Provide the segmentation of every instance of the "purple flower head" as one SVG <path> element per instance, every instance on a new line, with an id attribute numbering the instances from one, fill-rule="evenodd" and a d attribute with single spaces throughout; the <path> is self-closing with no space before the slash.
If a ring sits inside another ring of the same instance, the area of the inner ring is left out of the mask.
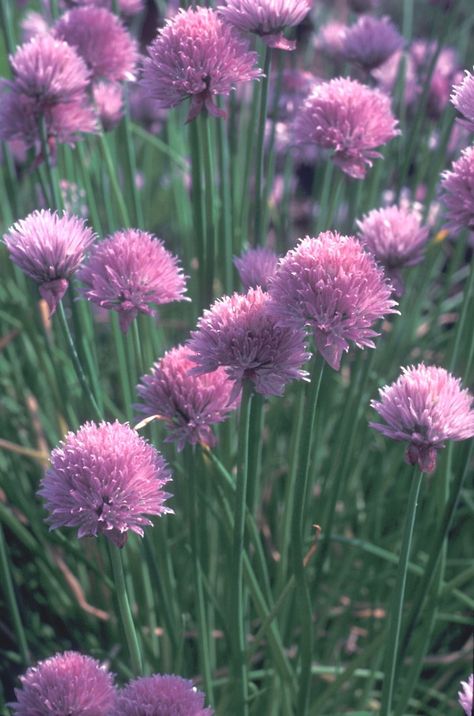
<path id="1" fill-rule="evenodd" d="M 192 354 L 192 359 L 198 366 L 190 371 L 195 374 L 207 373 L 223 366 L 231 380 L 236 382 L 231 398 L 236 396 L 244 380 L 253 381 L 256 392 L 266 395 L 282 395 L 286 383 L 295 379 L 305 379 L 308 374 L 302 368 L 303 363 L 311 356 L 306 352 L 304 331 L 300 328 L 282 328 L 278 326 L 276 320 L 269 311 L 269 295 L 258 288 L 249 290 L 245 295 L 235 293 L 217 300 L 203 315 L 199 320 L 198 329 L 192 333 L 188 345 Z"/>
<path id="2" fill-rule="evenodd" d="M 192 682 L 178 676 L 157 674 L 152 676 L 138 678 L 132 681 L 118 693 L 117 704 L 112 716 L 213 716 L 214 712 L 212 708 L 204 708 L 205 695 L 193 686 Z"/>
<path id="3" fill-rule="evenodd" d="M 315 238 L 305 237 L 281 259 L 270 287 L 273 312 L 281 325 L 291 327 L 312 327 L 316 348 L 332 368 L 338 371 L 343 352 L 349 351 L 349 340 L 360 348 L 375 347 L 373 338 L 379 334 L 372 328 L 373 324 L 387 314 L 394 313 L 395 301 L 390 298 L 392 287 L 385 279 L 383 271 L 372 257 L 354 237 L 341 236 L 337 233 L 325 232 Z"/>
<path id="4" fill-rule="evenodd" d="M 387 142 L 399 133 L 396 127 L 397 121 L 392 114 L 389 97 L 378 91 L 349 78 L 337 78 L 316 86 L 296 115 L 293 129 L 295 140 L 299 143 L 313 143 L 323 148 L 333 150 L 333 162 L 352 178 L 363 179 L 366 173 L 366 165 L 372 166 L 372 159 L 382 156 L 374 149 Z"/>
<path id="5" fill-rule="evenodd" d="M 283 33 L 284 28 L 296 26 L 301 23 L 311 9 L 314 0 L 226 0 L 226 4 L 218 7 L 219 12 L 226 22 L 230 23 L 240 30 L 257 34 L 267 46 L 285 50 L 295 50 L 296 42 L 288 40 Z"/>
<path id="6" fill-rule="evenodd" d="M 174 512 L 163 503 L 171 496 L 161 488 L 171 479 L 170 470 L 161 454 L 128 425 L 117 422 L 112 423 L 102 422 L 98 424 L 87 422 L 75 433 L 69 432 L 64 441 L 51 452 L 51 465 L 42 480 L 38 494 L 44 498 L 51 530 L 61 527 L 78 527 L 78 537 L 104 535 L 120 548 L 125 545 L 129 530 L 143 537 L 143 527 L 153 523 L 144 515 L 161 515 Z"/>
<path id="7" fill-rule="evenodd" d="M 454 86 L 451 96 L 451 101 L 458 111 L 463 115 L 464 119 L 457 120 L 459 123 L 466 127 L 469 131 L 474 132 L 474 76 L 466 69 L 463 81 L 459 84 Z"/>
<path id="8" fill-rule="evenodd" d="M 399 269 L 416 265 L 423 260 L 425 247 L 429 237 L 429 229 L 421 224 L 422 218 L 420 213 L 415 207 L 395 206 L 370 211 L 363 219 L 357 222 L 359 230 L 358 238 L 384 267 L 398 295 L 402 295 L 404 291 L 404 286 Z"/>
<path id="9" fill-rule="evenodd" d="M 443 191 L 441 198 L 445 206 L 448 228 L 455 232 L 459 232 L 466 228 L 474 232 L 474 145 L 465 149 L 458 160 L 452 163 L 452 170 L 443 172 L 442 176 L 441 187 Z"/>
<path id="10" fill-rule="evenodd" d="M 90 7 L 85 6 L 73 9 L 60 18 L 53 28 L 55 36 L 65 41 L 76 49 L 91 71 L 93 79 L 106 79 L 112 81 L 133 80 L 138 57 L 136 42 L 116 15 L 104 8 Z"/>
<path id="11" fill-rule="evenodd" d="M 287 119 L 293 116 L 296 109 L 309 94 L 315 85 L 321 81 L 318 77 L 309 72 L 297 69 L 285 69 L 281 76 L 281 81 L 275 80 L 270 86 L 271 93 L 269 103 L 270 108 L 274 106 L 277 99 L 277 117 L 280 119 Z"/>
<path id="12" fill-rule="evenodd" d="M 65 213 L 61 216 L 48 210 L 33 211 L 26 218 L 15 223 L 3 237 L 12 260 L 23 272 L 38 283 L 41 296 L 45 299 L 52 315 L 67 289 L 69 278 L 77 269 L 81 263 L 87 250 L 92 244 L 95 238 L 94 234 L 85 224 L 83 220 Z"/>
<path id="13" fill-rule="evenodd" d="M 259 286 L 264 290 L 268 289 L 269 281 L 275 272 L 278 261 L 278 256 L 271 250 L 263 247 L 253 248 L 249 249 L 239 257 L 234 257 L 234 262 L 245 290 Z"/>
<path id="14" fill-rule="evenodd" d="M 462 691 L 458 691 L 458 699 L 461 706 L 464 709 L 466 716 L 472 716 L 473 708 L 473 698 L 474 678 L 474 674 L 471 674 L 466 682 L 461 681 Z"/>
<path id="15" fill-rule="evenodd" d="M 23 45 L 10 57 L 10 61 L 14 78 L 13 87 L 15 91 L 35 100 L 40 107 L 83 99 L 89 82 L 89 73 L 85 64 L 72 47 L 66 43 L 55 39 L 49 35 L 39 35 Z"/>
<path id="16" fill-rule="evenodd" d="M 84 283 L 83 295 L 89 300 L 104 308 L 118 312 L 122 331 L 126 332 L 140 311 L 155 316 L 155 311 L 149 304 L 163 304 L 175 301 L 188 300 L 183 295 L 186 289 L 185 278 L 178 263 L 178 259 L 165 248 L 163 242 L 151 234 L 137 229 L 129 229 L 116 232 L 95 246 L 87 262 L 78 274 L 78 278 Z"/>
<path id="17" fill-rule="evenodd" d="M 442 449 L 446 440 L 464 440 L 474 436 L 474 411 L 471 407 L 474 397 L 466 390 L 461 389 L 460 381 L 442 368 L 421 364 L 402 369 L 402 374 L 396 382 L 379 390 L 380 401 L 371 400 L 371 405 L 385 422 L 381 424 L 372 422 L 369 425 L 391 439 L 409 442 L 404 458 L 411 465 L 417 464 L 423 472 L 431 473 L 435 470 L 438 450 Z"/>
<path id="18" fill-rule="evenodd" d="M 21 688 L 15 690 L 16 702 L 10 705 L 15 716 L 88 716 L 109 716 L 115 703 L 116 693 L 112 676 L 97 660 L 73 651 L 66 651 L 37 663 L 34 667 L 30 667 L 20 679 L 22 683 Z"/>
<path id="19" fill-rule="evenodd" d="M 342 50 L 344 58 L 351 62 L 357 63 L 367 70 L 372 70 L 384 63 L 392 54 L 403 46 L 403 39 L 392 22 L 388 17 L 376 18 L 368 15 L 360 17 L 355 25 L 347 29 L 344 39 Z"/>
<path id="20" fill-rule="evenodd" d="M 222 367 L 203 375 L 193 375 L 190 371 L 195 365 L 191 358 L 190 349 L 186 346 L 179 346 L 169 351 L 154 365 L 149 373 L 141 378 L 137 391 L 142 402 L 134 407 L 145 416 L 155 416 L 164 421 L 168 435 L 165 442 L 175 442 L 178 450 L 182 450 L 185 444 L 201 444 L 212 447 L 216 444 L 216 439 L 210 426 L 225 420 L 230 412 L 236 408 L 236 401 L 231 399 L 233 384 Z"/>
<path id="21" fill-rule="evenodd" d="M 123 97 L 122 86 L 118 83 L 111 83 L 104 81 L 99 81 L 93 84 L 93 95 L 94 103 L 104 130 L 108 131 L 114 128 L 120 121 L 123 115 Z"/>
<path id="22" fill-rule="evenodd" d="M 249 51 L 247 42 L 232 26 L 228 25 L 211 9 L 199 7 L 180 11 L 168 21 L 148 48 L 149 57 L 145 59 L 142 83 L 145 90 L 162 108 L 173 108 L 188 98 L 192 98 L 187 121 L 193 120 L 204 108 L 213 116 L 224 117 L 226 113 L 216 105 L 214 99 L 217 95 L 228 95 L 237 83 L 252 80 L 261 76 L 261 70 L 255 66 L 258 54 Z"/>

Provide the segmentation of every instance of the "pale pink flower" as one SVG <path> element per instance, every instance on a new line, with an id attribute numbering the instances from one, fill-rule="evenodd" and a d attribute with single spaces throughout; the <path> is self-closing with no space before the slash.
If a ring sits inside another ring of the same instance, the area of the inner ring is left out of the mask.
<path id="1" fill-rule="evenodd" d="M 473 698 L 474 678 L 474 674 L 471 674 L 468 679 L 467 682 L 461 681 L 462 690 L 458 692 L 458 699 L 461 706 L 464 709 L 466 716 L 472 716 L 473 710 Z"/>
<path id="2" fill-rule="evenodd" d="M 466 127 L 469 131 L 474 132 L 474 76 L 466 69 L 463 81 L 459 84 L 454 86 L 451 96 L 451 101 L 458 111 L 463 115 L 464 119 L 457 120 L 459 123 Z"/>
<path id="3" fill-rule="evenodd" d="M 94 84 L 92 88 L 94 103 L 101 122 L 102 126 L 105 131 L 109 131 L 115 127 L 120 121 L 123 115 L 123 93 L 122 86 L 118 83 L 112 83 L 104 81 L 99 81 Z"/>

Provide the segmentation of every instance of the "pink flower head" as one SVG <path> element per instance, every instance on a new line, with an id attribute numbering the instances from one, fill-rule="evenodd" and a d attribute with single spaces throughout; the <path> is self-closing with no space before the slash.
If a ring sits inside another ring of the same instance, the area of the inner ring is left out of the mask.
<path id="1" fill-rule="evenodd" d="M 115 703 L 116 694 L 112 676 L 97 660 L 73 651 L 65 651 L 38 663 L 34 667 L 30 667 L 20 679 L 22 683 L 21 688 L 15 690 L 16 702 L 10 704 L 15 716 L 65 716 L 66 714 L 74 716 L 109 716 Z"/>
<path id="2" fill-rule="evenodd" d="M 226 0 L 226 5 L 219 5 L 218 10 L 225 21 L 230 23 L 240 30 L 257 34 L 267 46 L 285 50 L 295 50 L 296 42 L 288 40 L 283 33 L 284 28 L 293 27 L 301 23 L 311 9 L 314 0 Z"/>
<path id="3" fill-rule="evenodd" d="M 471 674 L 466 682 L 461 681 L 462 691 L 458 691 L 458 699 L 461 706 L 464 709 L 466 716 L 472 716 L 473 710 L 473 698 L 474 678 L 474 674 Z"/>
<path id="4" fill-rule="evenodd" d="M 28 11 L 20 23 L 21 31 L 23 42 L 27 42 L 37 36 L 45 35 L 49 34 L 50 28 L 43 14 L 33 11 Z"/>
<path id="5" fill-rule="evenodd" d="M 93 232 L 85 225 L 84 221 L 75 216 L 70 216 L 65 213 L 61 216 L 48 210 L 33 211 L 26 218 L 15 223 L 3 238 L 12 260 L 23 272 L 39 284 L 39 292 L 46 301 L 52 315 L 56 309 L 57 305 L 64 295 L 68 286 L 68 280 L 80 265 L 87 250 L 95 239 Z"/>
<path id="6" fill-rule="evenodd" d="M 356 24 L 346 30 L 342 50 L 343 56 L 349 61 L 359 64 L 367 70 L 371 70 L 383 64 L 393 53 L 401 48 L 403 44 L 403 39 L 392 22 L 388 17 L 377 18 L 367 15 L 360 17 Z"/>
<path id="7" fill-rule="evenodd" d="M 278 257 L 272 250 L 261 247 L 249 249 L 239 257 L 234 257 L 234 262 L 245 290 L 259 286 L 264 290 L 267 290 L 270 279 L 275 273 L 278 261 Z"/>
<path id="8" fill-rule="evenodd" d="M 177 676 L 156 674 L 156 675 L 134 679 L 126 687 L 119 691 L 116 708 L 111 716 L 212 716 L 214 713 L 213 709 L 204 707 L 205 696 L 193 686 L 192 682 Z"/>
<path id="9" fill-rule="evenodd" d="M 168 435 L 165 442 L 175 442 L 178 450 L 182 450 L 185 444 L 201 444 L 212 447 L 217 443 L 211 428 L 213 424 L 223 422 L 231 411 L 236 408 L 236 401 L 231 399 L 233 384 L 222 367 L 211 372 L 200 375 L 193 375 L 190 371 L 195 365 L 191 358 L 190 349 L 186 346 L 179 346 L 169 351 L 154 365 L 149 373 L 141 378 L 137 391 L 142 402 L 134 407 L 146 416 L 155 416 L 164 421 Z"/>
<path id="10" fill-rule="evenodd" d="M 315 48 L 335 60 L 341 59 L 342 55 L 342 50 L 347 27 L 345 24 L 335 20 L 333 20 L 322 26 L 315 39 Z"/>
<path id="11" fill-rule="evenodd" d="M 90 7 L 86 6 L 73 9 L 60 18 L 53 28 L 55 36 L 65 41 L 76 49 L 91 71 L 93 79 L 106 79 L 112 81 L 133 80 L 138 57 L 137 45 L 135 41 L 117 16 L 104 8 Z"/>
<path id="12" fill-rule="evenodd" d="M 471 407 L 473 398 L 468 391 L 461 389 L 460 381 L 442 368 L 421 364 L 402 369 L 402 374 L 396 382 L 379 390 L 380 401 L 371 400 L 371 405 L 385 422 L 383 424 L 371 422 L 369 425 L 391 439 L 409 442 L 404 458 L 411 465 L 417 464 L 423 472 L 431 473 L 435 470 L 438 450 L 442 449 L 446 440 L 465 440 L 474 436 L 474 411 Z"/>
<path id="13" fill-rule="evenodd" d="M 129 530 L 143 537 L 143 527 L 153 523 L 144 515 L 161 515 L 174 512 L 163 503 L 171 496 L 161 488 L 171 479 L 170 470 L 161 454 L 128 425 L 117 422 L 112 423 L 102 422 L 98 424 L 87 422 L 75 433 L 69 432 L 64 440 L 51 453 L 51 465 L 42 480 L 38 494 L 44 498 L 51 530 L 61 527 L 78 527 L 78 538 L 103 534 L 120 548 L 125 545 Z"/>
<path id="14" fill-rule="evenodd" d="M 341 236 L 337 233 L 325 232 L 315 238 L 305 237 L 281 259 L 270 287 L 272 309 L 280 324 L 284 326 L 302 328 L 306 325 L 312 328 L 317 349 L 333 369 L 338 370 L 343 352 L 349 351 L 349 340 L 360 348 L 368 347 L 375 348 L 373 338 L 378 335 L 372 328 L 373 324 L 387 314 L 394 313 L 395 301 L 390 298 L 392 287 L 385 279 L 383 271 L 372 257 L 354 237 Z"/>
<path id="15" fill-rule="evenodd" d="M 400 269 L 416 265 L 423 260 L 425 247 L 429 237 L 429 229 L 421 224 L 422 219 L 419 211 L 413 207 L 397 206 L 391 206 L 377 210 L 373 210 L 363 217 L 362 221 L 357 221 L 359 232 L 358 238 L 384 267 L 398 295 L 402 295 L 404 289 Z"/>
<path id="16" fill-rule="evenodd" d="M 458 111 L 463 115 L 464 119 L 458 120 L 459 123 L 466 127 L 469 131 L 474 132 L 474 76 L 466 69 L 463 81 L 459 84 L 454 86 L 451 96 L 451 101 Z"/>
<path id="17" fill-rule="evenodd" d="M 388 60 L 372 71 L 372 75 L 376 80 L 380 89 L 389 96 L 393 93 L 397 79 L 401 70 L 401 63 L 403 58 L 404 63 L 403 67 L 404 79 L 404 101 L 407 106 L 413 104 L 421 92 L 421 88 L 416 64 L 410 53 L 399 50 L 390 56 Z"/>
<path id="18" fill-rule="evenodd" d="M 89 73 L 85 64 L 72 47 L 66 43 L 55 39 L 49 35 L 40 35 L 21 46 L 10 59 L 14 80 L 13 87 L 15 91 L 35 100 L 41 107 L 62 102 L 68 102 L 83 99 L 89 82 Z"/>
<path id="19" fill-rule="evenodd" d="M 198 366 L 190 371 L 195 374 L 206 373 L 215 370 L 220 366 L 225 367 L 227 374 L 236 384 L 231 398 L 236 396 L 244 380 L 253 381 L 256 392 L 266 395 L 282 395 L 286 383 L 294 379 L 305 379 L 308 373 L 302 369 L 302 364 L 310 358 L 305 349 L 304 332 L 301 328 L 282 328 L 278 326 L 276 320 L 269 311 L 269 296 L 258 287 L 250 290 L 244 295 L 235 293 L 217 300 L 199 319 L 198 330 L 194 331 L 188 344 L 192 354 L 192 359 Z"/>
<path id="20" fill-rule="evenodd" d="M 155 316 L 155 311 L 149 304 L 163 304 L 175 301 L 187 300 L 183 295 L 186 289 L 185 278 L 178 263 L 178 259 L 165 248 L 163 242 L 153 235 L 138 229 L 129 229 L 116 232 L 95 246 L 87 262 L 78 274 L 78 278 L 84 283 L 83 295 L 89 300 L 103 308 L 118 311 L 121 328 L 125 333 L 140 311 Z"/>
<path id="21" fill-rule="evenodd" d="M 441 187 L 443 192 L 441 197 L 446 209 L 447 227 L 456 232 L 467 228 L 474 232 L 474 145 L 465 149 L 458 160 L 453 162 L 451 171 L 445 171 L 442 175 Z"/>
<path id="22" fill-rule="evenodd" d="M 392 114 L 389 97 L 378 91 L 349 78 L 339 78 L 317 85 L 296 115 L 294 126 L 294 138 L 299 143 L 313 143 L 323 148 L 333 150 L 333 162 L 352 178 L 363 179 L 366 173 L 366 165 L 372 166 L 372 159 L 382 156 L 375 148 L 387 142 L 399 133 L 396 127 L 397 121 Z"/>
<path id="23" fill-rule="evenodd" d="M 219 117 L 226 116 L 224 111 L 216 106 L 214 99 L 217 95 L 228 95 L 237 83 L 260 78 L 261 70 L 255 67 L 257 53 L 249 51 L 247 42 L 232 26 L 228 25 L 211 9 L 198 7 L 179 11 L 172 19 L 168 20 L 148 49 L 149 57 L 145 59 L 142 83 L 145 89 L 161 108 L 175 107 L 188 98 L 192 98 L 187 121 L 194 119 L 205 108 L 211 115 Z"/>
<path id="24" fill-rule="evenodd" d="M 460 80 L 460 69 L 457 51 L 450 47 L 445 47 L 440 52 L 432 69 L 428 96 L 427 109 L 430 115 L 437 120 L 448 104 L 453 84 Z M 415 64 L 419 84 L 425 83 L 432 64 L 433 58 L 437 51 L 437 43 L 421 39 L 414 42 L 409 50 Z"/>
<path id="25" fill-rule="evenodd" d="M 123 95 L 122 86 L 118 83 L 111 83 L 104 81 L 99 81 L 93 84 L 93 95 L 94 103 L 104 130 L 108 131 L 114 128 L 120 121 L 123 115 Z"/>

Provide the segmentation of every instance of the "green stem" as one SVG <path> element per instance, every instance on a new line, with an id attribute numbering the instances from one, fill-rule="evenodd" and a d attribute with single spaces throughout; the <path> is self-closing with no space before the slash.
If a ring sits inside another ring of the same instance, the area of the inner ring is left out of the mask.
<path id="1" fill-rule="evenodd" d="M 30 658 L 27 641 L 16 599 L 14 587 L 9 563 L 9 559 L 2 525 L 0 523 L 0 582 L 3 588 L 5 599 L 11 614 L 14 629 L 18 643 L 19 650 L 23 663 L 27 666 L 30 662 Z"/>
<path id="2" fill-rule="evenodd" d="M 310 468 L 316 411 L 324 367 L 324 361 L 319 355 L 312 358 L 311 381 L 306 392 L 301 436 L 298 453 L 298 479 L 296 480 L 291 531 L 292 540 L 291 554 L 299 604 L 299 612 L 301 616 L 301 633 L 300 650 L 301 664 L 297 710 L 298 716 L 304 716 L 307 712 L 310 692 L 311 676 L 311 665 L 313 642 L 312 607 L 308 589 L 304 559 L 305 552 L 304 535 L 305 512 L 309 472 Z"/>
<path id="3" fill-rule="evenodd" d="M 205 268 L 206 303 L 211 304 L 213 296 L 213 286 L 215 274 L 217 251 L 217 235 L 216 214 L 214 197 L 216 189 L 215 183 L 214 160 L 212 150 L 210 118 L 206 113 L 198 118 L 200 125 L 199 129 L 201 146 L 201 157 L 203 165 L 203 170 L 205 186 L 205 198 L 204 211 L 206 218 L 207 244 Z"/>
<path id="4" fill-rule="evenodd" d="M 40 118 L 40 126 L 39 124 L 42 152 L 44 161 L 50 190 L 50 200 L 55 209 L 59 210 L 63 208 L 63 204 L 57 174 L 57 168 L 52 161 L 48 140 L 46 122 L 44 115 Z"/>
<path id="5" fill-rule="evenodd" d="M 265 212 L 262 205 L 263 201 L 264 148 L 265 129 L 267 110 L 269 80 L 271 65 L 272 51 L 270 47 L 266 46 L 264 64 L 264 75 L 261 82 L 260 93 L 259 114 L 257 139 L 256 158 L 255 197 L 255 245 L 260 247 L 263 243 L 264 224 L 263 220 Z"/>
<path id="6" fill-rule="evenodd" d="M 112 569 L 121 620 L 131 659 L 133 675 L 140 676 L 143 672 L 142 656 L 137 634 L 134 623 L 127 592 L 122 558 L 122 554 L 119 548 L 107 541 L 108 550 Z"/>
<path id="7" fill-rule="evenodd" d="M 128 88 L 125 84 L 125 109 L 123 126 L 125 135 L 125 144 L 127 161 L 129 173 L 129 183 L 133 201 L 135 216 L 135 220 L 139 228 L 144 228 L 144 219 L 141 201 L 138 188 L 136 182 L 137 167 L 135 147 L 132 139 L 130 114 L 129 105 L 129 97 Z"/>
<path id="8" fill-rule="evenodd" d="M 386 644 L 382 700 L 380 716 L 390 716 L 392 709 L 392 704 L 398 657 L 400 636 L 409 558 L 411 549 L 418 499 L 424 473 L 415 468 L 412 480 L 401 549 L 396 580 L 390 612 L 390 622 L 388 639 Z"/>
<path id="9" fill-rule="evenodd" d="M 231 622 L 233 626 L 234 665 L 236 689 L 236 712 L 241 716 L 248 716 L 248 677 L 246 665 L 246 637 L 243 588 L 242 583 L 244 544 L 245 514 L 248 473 L 249 441 L 249 430 L 253 391 L 253 386 L 249 381 L 244 381 L 240 410 L 238 460 L 235 502 L 235 511 L 230 586 L 231 590 Z"/>
<path id="10" fill-rule="evenodd" d="M 124 227 L 130 227 L 130 220 L 128 212 L 117 177 L 116 169 L 112 159 L 107 137 L 103 134 L 101 134 L 99 140 L 111 187 L 117 203 L 122 223 Z"/>
<path id="11" fill-rule="evenodd" d="M 11 12 L 12 5 L 11 0 L 1 0 L 0 4 L 3 32 L 5 40 L 5 44 L 9 54 L 14 54 L 16 47 L 16 43 L 14 25 Z"/>
<path id="12" fill-rule="evenodd" d="M 193 121 L 190 125 L 189 129 L 190 135 L 190 145 L 192 161 L 191 165 L 192 173 L 192 199 L 194 228 L 196 236 L 196 250 L 198 261 L 199 310 L 209 305 L 205 298 L 206 290 L 205 279 L 206 253 L 206 239 L 205 216 L 203 209 L 204 200 L 203 195 L 202 168 L 202 157 L 197 122 Z"/>

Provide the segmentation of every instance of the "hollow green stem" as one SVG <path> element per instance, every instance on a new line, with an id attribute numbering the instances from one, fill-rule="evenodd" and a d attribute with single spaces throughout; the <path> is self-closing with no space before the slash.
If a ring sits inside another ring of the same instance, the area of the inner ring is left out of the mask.
<path id="1" fill-rule="evenodd" d="M 131 659 L 132 670 L 135 676 L 141 675 L 143 672 L 142 656 L 137 633 L 135 627 L 128 597 L 123 566 L 122 555 L 121 550 L 111 543 L 107 542 L 108 549 L 116 591 L 117 598 L 122 625 Z"/>
<path id="2" fill-rule="evenodd" d="M 217 251 L 217 228 L 216 207 L 214 199 L 216 189 L 215 182 L 214 159 L 212 149 L 210 118 L 206 113 L 198 118 L 200 124 L 199 129 L 201 148 L 201 158 L 203 166 L 203 170 L 205 186 L 205 196 L 204 211 L 206 218 L 207 243 L 206 246 L 205 273 L 206 303 L 211 303 L 213 296 L 213 286 L 215 275 Z"/>
<path id="3" fill-rule="evenodd" d="M 99 140 L 111 187 L 116 200 L 122 222 L 125 227 L 130 227 L 130 220 L 129 215 L 117 177 L 116 169 L 113 162 L 108 142 L 108 138 L 103 134 L 99 136 Z"/>
<path id="4" fill-rule="evenodd" d="M 264 69 L 264 75 L 261 82 L 260 91 L 259 114 L 257 139 L 256 156 L 255 195 L 255 245 L 260 247 L 263 243 L 264 223 L 265 210 L 263 206 L 263 200 L 264 196 L 263 187 L 264 163 L 264 151 L 265 129 L 267 110 L 269 80 L 271 65 L 272 52 L 271 48 L 267 46 L 265 50 Z"/>
<path id="5" fill-rule="evenodd" d="M 5 538 L 2 525 L 0 523 L 0 582 L 2 586 L 6 602 L 10 611 L 14 630 L 18 641 L 19 650 L 23 663 L 27 666 L 30 662 L 30 656 L 26 637 L 16 599 Z"/>

